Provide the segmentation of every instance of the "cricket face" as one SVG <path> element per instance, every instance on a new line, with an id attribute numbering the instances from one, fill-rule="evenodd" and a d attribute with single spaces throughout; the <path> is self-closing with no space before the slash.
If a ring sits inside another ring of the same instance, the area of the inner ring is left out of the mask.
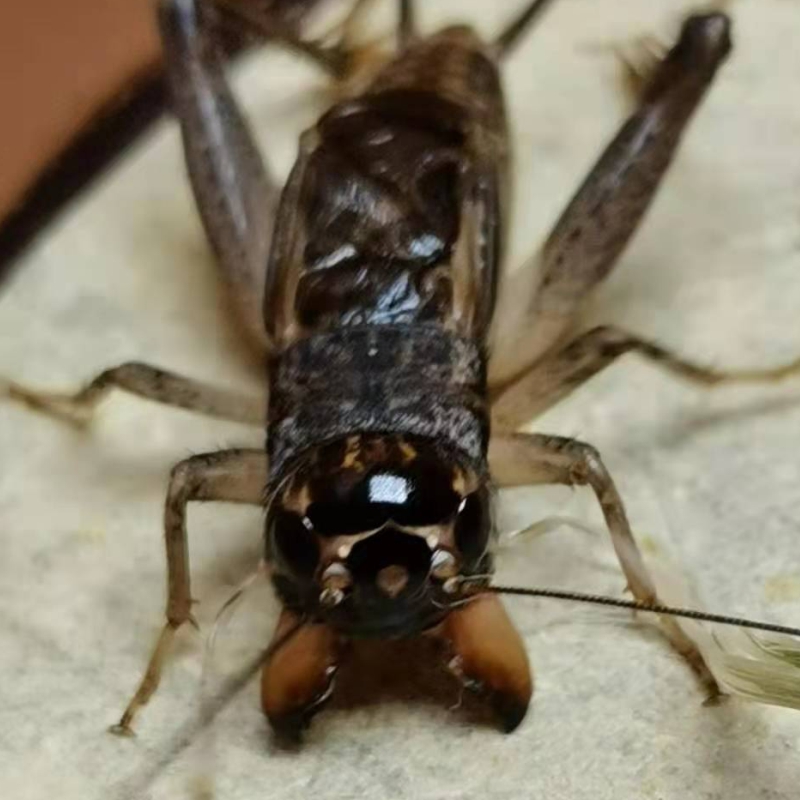
<path id="1" fill-rule="evenodd" d="M 488 572 L 490 568 L 489 548 L 492 529 L 489 488 L 474 472 L 458 464 L 430 442 L 397 436 L 359 435 L 317 448 L 282 485 L 272 500 L 267 519 L 266 546 L 275 586 L 286 605 L 320 620 L 349 637 L 393 637 L 411 635 L 432 627 L 444 618 L 451 599 L 445 589 L 446 581 L 456 576 Z"/>

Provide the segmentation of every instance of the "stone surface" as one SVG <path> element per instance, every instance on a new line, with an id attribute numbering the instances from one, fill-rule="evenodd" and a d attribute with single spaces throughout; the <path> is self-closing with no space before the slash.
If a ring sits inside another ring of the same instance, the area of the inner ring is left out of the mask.
<path id="1" fill-rule="evenodd" d="M 253 591 L 220 636 L 207 694 L 218 701 L 212 724 L 200 726 L 202 639 L 183 634 L 159 694 L 141 716 L 136 740 L 107 735 L 134 687 L 161 621 L 165 577 L 159 515 L 169 466 L 189 453 L 261 441 L 259 433 L 118 396 L 108 401 L 90 432 L 81 433 L 8 404 L 0 404 L 0 787 L 5 798 L 151 799 L 217 797 L 501 800 L 524 797 L 793 800 L 800 785 L 800 714 L 733 701 L 709 710 L 692 676 L 652 628 L 623 614 L 536 601 L 508 602 L 536 667 L 537 685 L 531 712 L 517 733 L 505 737 L 482 723 L 447 678 L 395 649 L 366 653 L 343 676 L 338 701 L 314 723 L 302 750 L 282 751 L 271 740 L 259 709 L 257 680 L 228 685 L 266 642 L 277 611 L 265 587 Z M 591 321 L 614 321 L 713 365 L 774 365 L 800 353 L 800 106 L 796 99 L 800 11 L 791 0 L 741 0 L 729 4 L 735 19 L 736 50 L 699 116 L 648 220 L 590 310 Z M 591 441 L 603 452 L 653 559 L 665 553 L 682 565 L 708 608 L 790 622 L 800 617 L 800 463 L 800 385 L 700 393 L 629 357 L 602 374 L 534 427 Z M 25 258 L 0 297 L 0 373 L 46 387 L 69 388 L 103 368 L 128 359 L 147 360 L 229 386 L 257 387 L 259 374 L 241 350 L 216 293 L 213 270 L 183 178 L 177 132 L 166 122 L 66 213 Z M 561 0 L 506 66 L 518 162 L 511 265 L 537 244 L 625 112 L 615 48 L 647 34 L 669 41 L 689 3 L 672 0 Z M 260 549 L 260 511 L 207 505 L 190 511 L 192 562 L 204 636 L 232 588 L 256 566 Z M 269 143 L 270 159 L 284 175 L 294 154 L 297 132 L 314 118 L 323 85 L 313 70 L 283 55 L 269 53 L 244 64 L 236 78 Z M 507 544 L 499 561 L 502 581 L 619 593 L 624 586 L 605 536 L 564 530 Z M 504 527 L 522 527 L 542 516 L 565 513 L 597 522 L 594 502 L 581 493 L 517 491 L 501 498 Z M 513 3 L 441 2 L 424 7 L 424 25 L 468 17 L 483 31 L 497 31 Z"/>

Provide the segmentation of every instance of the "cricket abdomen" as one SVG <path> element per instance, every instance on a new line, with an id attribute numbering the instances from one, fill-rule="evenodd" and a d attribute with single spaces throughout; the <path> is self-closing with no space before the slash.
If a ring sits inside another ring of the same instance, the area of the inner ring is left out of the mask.
<path id="1" fill-rule="evenodd" d="M 304 145 L 281 205 L 267 297 L 267 324 L 276 342 L 287 342 L 342 326 L 433 323 L 482 340 L 492 310 L 499 243 L 500 190 L 505 164 L 505 119 L 497 68 L 484 46 L 468 28 L 450 28 L 413 46 L 379 72 L 366 93 L 333 106 L 304 137 Z"/>
<path id="2" fill-rule="evenodd" d="M 299 323 L 306 330 L 325 330 L 337 325 L 410 323 L 426 320 L 445 320 L 451 308 L 452 283 L 448 271 L 460 223 L 457 190 L 463 140 L 459 131 L 404 118 L 402 103 L 426 103 L 439 111 L 444 103 L 439 97 L 415 91 L 401 102 L 396 97 L 384 93 L 335 107 L 317 124 L 321 142 L 309 158 L 302 190 L 301 205 L 306 233 L 302 269 L 294 303 Z"/>

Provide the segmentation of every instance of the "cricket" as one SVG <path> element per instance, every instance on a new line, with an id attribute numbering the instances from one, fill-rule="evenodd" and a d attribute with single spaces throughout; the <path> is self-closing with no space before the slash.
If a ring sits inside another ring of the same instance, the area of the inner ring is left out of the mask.
<path id="1" fill-rule="evenodd" d="M 119 390 L 170 406 L 265 428 L 265 448 L 225 450 L 190 456 L 173 467 L 166 490 L 164 529 L 168 579 L 165 621 L 139 685 L 114 730 L 129 735 L 140 712 L 156 691 L 177 630 L 194 623 L 186 506 L 202 502 L 247 503 L 264 507 L 264 562 L 282 608 L 261 674 L 261 707 L 275 733 L 297 739 L 336 691 L 336 675 L 352 641 L 433 636 L 449 653 L 441 666 L 485 700 L 502 731 L 517 729 L 530 707 L 534 685 L 529 655 L 500 597 L 505 593 L 614 605 L 657 613 L 661 630 L 711 700 L 726 692 L 698 646 L 676 620 L 685 617 L 797 636 L 800 630 L 666 605 L 632 532 L 623 498 L 597 449 L 588 441 L 520 430 L 626 354 L 653 362 L 666 376 L 710 389 L 730 384 L 800 380 L 800 360 L 766 369 L 712 369 L 612 323 L 574 334 L 575 320 L 592 292 L 608 276 L 651 205 L 686 131 L 732 50 L 732 21 L 720 10 L 687 16 L 676 41 L 636 80 L 637 105 L 601 154 L 538 251 L 509 277 L 504 276 L 512 159 L 502 80 L 503 61 L 535 25 L 546 25 L 549 0 L 532 1 L 491 38 L 465 23 L 427 32 L 420 28 L 413 0 L 399 1 L 393 47 L 361 46 L 351 33 L 367 2 L 356 0 L 333 43 L 304 38 L 303 17 L 315 2 L 258 4 L 239 0 L 161 0 L 159 18 L 165 64 L 194 198 L 242 337 L 261 354 L 269 403 L 137 361 L 107 369 L 75 393 L 56 394 L 8 382 L 7 399 L 73 423 L 87 424 L 108 392 Z M 588 487 L 595 495 L 632 600 L 493 584 L 496 535 L 494 500 L 497 489 L 543 484 Z M 335 99 L 315 125 L 300 135 L 294 167 L 284 187 L 272 180 L 226 78 L 222 36 L 232 28 L 289 47 L 330 75 Z M 783 704 L 800 706 L 800 685 Z"/>

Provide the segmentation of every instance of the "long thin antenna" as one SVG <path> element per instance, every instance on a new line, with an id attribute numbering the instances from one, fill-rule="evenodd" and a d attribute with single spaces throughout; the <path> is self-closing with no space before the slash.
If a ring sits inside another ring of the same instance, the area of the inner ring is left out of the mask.
<path id="1" fill-rule="evenodd" d="M 534 0 L 511 22 L 495 40 L 494 46 L 498 57 L 502 57 L 508 54 L 526 32 L 534 21 L 552 0 Z"/>
<path id="2" fill-rule="evenodd" d="M 705 612 L 692 609 L 679 608 L 657 604 L 648 604 L 633 600 L 554 589 L 534 589 L 500 586 L 481 586 L 481 591 L 520 596 L 538 597 L 567 600 L 577 602 L 621 608 L 689 619 L 770 632 L 800 637 L 800 628 Z M 470 578 L 461 578 L 460 583 L 471 583 Z"/>

